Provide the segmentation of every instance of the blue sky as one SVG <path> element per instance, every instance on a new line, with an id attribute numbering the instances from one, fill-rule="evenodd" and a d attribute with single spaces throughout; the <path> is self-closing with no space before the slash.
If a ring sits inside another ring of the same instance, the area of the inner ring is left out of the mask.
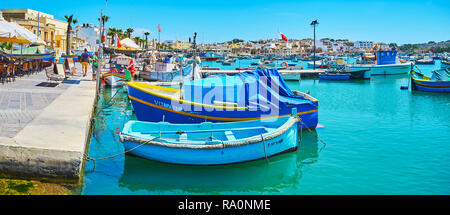
<path id="1" fill-rule="evenodd" d="M 149 31 L 151 38 L 158 38 L 157 25 L 161 25 L 161 40 L 188 40 L 194 32 L 198 32 L 197 41 L 201 43 L 230 41 L 235 38 L 250 40 L 277 38 L 279 30 L 289 38 L 312 38 L 313 30 L 310 24 L 312 20 L 317 19 L 320 25 L 316 28 L 317 38 L 346 38 L 352 40 L 368 40 L 380 42 L 395 42 L 399 44 L 450 40 L 450 0 L 444 0 L 374 1 L 364 1 L 296 0 L 272 1 L 264 0 L 224 0 L 220 1 L 208 0 L 177 1 L 173 0 L 146 1 L 142 0 L 108 0 L 106 15 L 111 17 L 106 27 L 115 27 L 125 29 L 129 27 L 136 29 L 134 36 L 141 36 L 142 32 Z M 29 8 L 54 15 L 58 19 L 63 19 L 64 15 L 73 14 L 80 23 L 90 23 L 97 24 L 101 9 L 105 9 L 105 0 L 62 0 L 17 0 L 0 3 L 0 8 Z"/>

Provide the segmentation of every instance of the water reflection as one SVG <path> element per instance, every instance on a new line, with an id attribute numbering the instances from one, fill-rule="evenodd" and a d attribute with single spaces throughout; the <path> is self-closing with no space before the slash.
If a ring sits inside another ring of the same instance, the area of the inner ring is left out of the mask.
<path id="1" fill-rule="evenodd" d="M 154 193 L 159 192 L 176 190 L 182 193 L 200 194 L 203 193 L 216 194 L 236 192 L 255 193 L 268 192 L 275 193 L 284 188 L 297 184 L 301 178 L 303 165 L 310 164 L 316 162 L 318 157 L 317 137 L 307 131 L 303 133 L 302 140 L 297 151 L 269 158 L 269 162 L 262 160 L 233 165 L 219 166 L 186 166 L 166 164 L 147 160 L 130 156 L 125 156 L 124 167 L 124 171 L 119 181 L 119 186 L 136 192 L 143 190 Z"/>

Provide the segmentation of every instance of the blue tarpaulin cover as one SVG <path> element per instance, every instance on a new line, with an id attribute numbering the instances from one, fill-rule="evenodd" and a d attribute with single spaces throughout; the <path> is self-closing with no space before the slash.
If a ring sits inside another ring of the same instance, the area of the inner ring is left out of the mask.
<path id="1" fill-rule="evenodd" d="M 289 88 L 281 77 L 276 69 L 258 69 L 254 71 L 248 71 L 232 76 L 227 76 L 201 79 L 184 83 L 183 87 L 184 95 L 183 99 L 205 104 L 214 104 L 214 101 L 236 103 L 240 106 L 253 106 L 263 104 L 270 104 L 277 107 L 280 105 L 294 105 L 312 102 L 300 96 L 296 96 Z"/>

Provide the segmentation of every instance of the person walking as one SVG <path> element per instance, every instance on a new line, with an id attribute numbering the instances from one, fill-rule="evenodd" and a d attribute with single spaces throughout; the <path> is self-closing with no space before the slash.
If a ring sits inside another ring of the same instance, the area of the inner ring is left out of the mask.
<path id="1" fill-rule="evenodd" d="M 90 61 L 90 58 L 89 53 L 88 53 L 86 48 L 85 47 L 83 54 L 82 52 L 80 61 L 82 64 L 83 77 L 85 77 L 87 73 L 87 67 Z"/>
<path id="2" fill-rule="evenodd" d="M 92 79 L 95 80 L 96 80 L 96 76 L 98 67 L 98 52 L 95 52 L 92 58 Z"/>

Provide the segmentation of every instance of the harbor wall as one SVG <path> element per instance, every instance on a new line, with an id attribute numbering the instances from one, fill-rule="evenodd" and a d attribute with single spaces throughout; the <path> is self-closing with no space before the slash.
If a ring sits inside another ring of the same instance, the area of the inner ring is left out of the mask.
<path id="1" fill-rule="evenodd" d="M 5 137 L 0 137 L 0 173 L 19 177 L 46 178 L 77 180 L 81 179 L 84 163 L 84 155 L 89 139 L 89 135 L 96 97 L 96 88 L 95 81 L 85 80 L 81 80 L 80 83 L 72 86 L 65 91 L 48 106 L 34 119 L 28 124 L 15 136 L 11 138 Z"/>

